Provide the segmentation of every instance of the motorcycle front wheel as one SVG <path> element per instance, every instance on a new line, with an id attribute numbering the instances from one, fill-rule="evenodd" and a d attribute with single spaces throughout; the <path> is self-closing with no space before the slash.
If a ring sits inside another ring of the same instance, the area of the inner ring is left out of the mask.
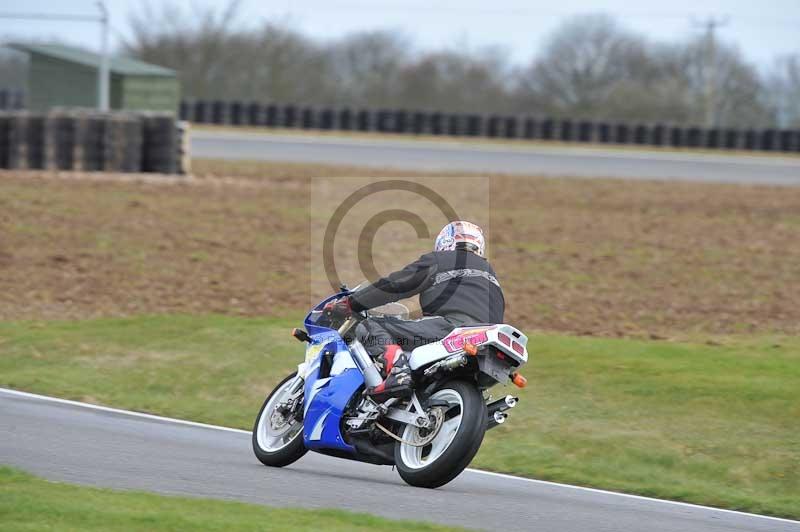
<path id="1" fill-rule="evenodd" d="M 432 401 L 448 403 L 446 407 L 433 407 L 442 409 L 442 418 L 435 436 L 424 445 L 414 444 L 429 439 L 424 429 L 410 425 L 406 425 L 401 435 L 403 442 L 398 442 L 395 446 L 395 458 L 396 466 L 401 477 L 407 483 L 416 487 L 437 488 L 451 481 L 467 467 L 479 449 L 487 427 L 487 414 L 486 405 L 480 392 L 473 384 L 458 380 L 445 383 L 430 396 Z"/>
<path id="2" fill-rule="evenodd" d="M 302 433 L 303 423 L 292 415 L 286 416 L 281 411 L 282 403 L 288 399 L 292 387 L 295 382 L 296 372 L 283 379 L 266 399 L 260 410 L 255 422 L 252 433 L 252 443 L 255 456 L 265 465 L 275 467 L 281 467 L 291 464 L 303 456 L 308 451 L 304 445 Z"/>

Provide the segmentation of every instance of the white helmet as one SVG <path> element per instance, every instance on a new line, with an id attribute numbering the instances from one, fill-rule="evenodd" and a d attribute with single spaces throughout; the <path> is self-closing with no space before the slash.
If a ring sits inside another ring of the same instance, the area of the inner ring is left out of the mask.
<path id="1" fill-rule="evenodd" d="M 465 221 L 454 221 L 445 226 L 440 232 L 435 241 L 434 251 L 443 251 L 454 250 L 463 246 L 466 249 L 473 252 L 484 258 L 485 250 L 485 242 L 482 229 L 477 225 L 473 223 Z"/>

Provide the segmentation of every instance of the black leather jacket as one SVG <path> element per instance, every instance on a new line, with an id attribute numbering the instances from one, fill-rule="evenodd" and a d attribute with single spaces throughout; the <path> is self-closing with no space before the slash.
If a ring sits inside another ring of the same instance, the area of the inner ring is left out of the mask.
<path id="1" fill-rule="evenodd" d="M 504 295 L 493 269 L 487 260 L 467 250 L 457 250 L 426 253 L 414 262 L 366 287 L 360 289 L 350 298 L 353 310 L 360 311 L 419 294 L 423 316 L 435 315 L 455 318 L 462 322 L 485 323 L 502 323 L 505 309 Z"/>

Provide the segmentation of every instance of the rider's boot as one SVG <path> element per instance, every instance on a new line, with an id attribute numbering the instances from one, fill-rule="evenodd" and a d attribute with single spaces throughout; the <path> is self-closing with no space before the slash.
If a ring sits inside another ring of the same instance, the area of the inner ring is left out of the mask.
<path id="1" fill-rule="evenodd" d="M 411 394 L 411 370 L 406 353 L 397 345 L 387 345 L 382 359 L 384 366 L 383 373 L 385 377 L 384 381 L 376 386 L 367 389 L 366 393 L 374 399 L 379 399 L 382 401 L 394 397 L 403 397 Z"/>

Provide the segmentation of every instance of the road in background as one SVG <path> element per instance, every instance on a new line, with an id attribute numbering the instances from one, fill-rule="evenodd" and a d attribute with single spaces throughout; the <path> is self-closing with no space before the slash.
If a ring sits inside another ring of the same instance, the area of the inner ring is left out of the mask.
<path id="1" fill-rule="evenodd" d="M 563 532 L 608 531 L 690 532 L 697 531 L 800 531 L 798 522 L 572 487 L 468 470 L 450 484 L 433 491 L 407 486 L 390 467 L 368 465 L 309 453 L 290 467 L 280 469 L 264 467 L 253 457 L 249 433 L 108 410 L 0 389 L 0 463 L 18 467 L 52 480 L 115 488 L 136 489 L 171 494 L 236 500 L 265 505 L 316 508 L 338 508 L 400 519 L 410 519 L 492 530 L 558 530 Z"/>
<path id="2" fill-rule="evenodd" d="M 660 180 L 678 180 L 751 184 L 800 185 L 800 157 L 735 155 L 673 152 L 668 151 L 608 149 L 593 147 L 575 147 L 469 142 L 445 140 L 413 140 L 369 138 L 354 138 L 307 134 L 273 134 L 196 130 L 191 133 L 191 152 L 194 157 L 349 165 L 427 171 L 481 172 L 527 175 L 595 177 Z"/>

